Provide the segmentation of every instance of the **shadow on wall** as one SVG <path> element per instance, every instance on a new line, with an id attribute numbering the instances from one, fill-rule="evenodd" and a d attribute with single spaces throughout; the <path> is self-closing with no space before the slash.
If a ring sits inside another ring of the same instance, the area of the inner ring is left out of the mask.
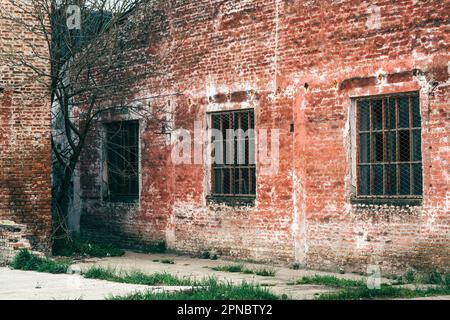
<path id="1" fill-rule="evenodd" d="M 146 221 L 141 220 L 136 217 L 139 213 L 139 204 L 135 203 L 96 203 L 83 207 L 80 220 L 80 234 L 85 237 L 94 241 L 110 243 L 125 249 L 132 249 L 143 250 L 154 245 L 165 241 L 165 234 L 161 233 L 145 231 L 148 229 L 155 230 L 155 227 L 146 227 Z M 139 221 L 141 225 L 139 227 L 135 221 Z"/>

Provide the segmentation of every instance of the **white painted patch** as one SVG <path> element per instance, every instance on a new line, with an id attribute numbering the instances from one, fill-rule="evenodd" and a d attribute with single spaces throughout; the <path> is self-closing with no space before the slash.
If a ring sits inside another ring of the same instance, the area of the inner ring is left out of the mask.
<path id="1" fill-rule="evenodd" d="M 368 5 L 367 12 L 369 16 L 366 22 L 366 27 L 369 29 L 377 29 L 381 28 L 381 10 L 379 6 L 373 4 L 369 6 Z"/>

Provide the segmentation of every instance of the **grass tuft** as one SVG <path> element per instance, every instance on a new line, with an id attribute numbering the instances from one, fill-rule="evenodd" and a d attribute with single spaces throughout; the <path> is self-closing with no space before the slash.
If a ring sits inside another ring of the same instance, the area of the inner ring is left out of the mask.
<path id="1" fill-rule="evenodd" d="M 308 284 L 323 285 L 338 288 L 348 288 L 353 287 L 364 286 L 365 282 L 361 281 L 346 279 L 338 278 L 334 276 L 327 276 L 316 275 L 304 277 L 296 281 L 295 284 Z"/>
<path id="2" fill-rule="evenodd" d="M 399 298 L 405 298 L 424 297 L 438 295 L 450 295 L 450 287 L 447 285 L 422 289 L 422 288 L 411 289 L 402 287 L 385 284 L 381 284 L 380 289 L 369 289 L 364 281 L 344 279 L 340 279 L 333 276 L 322 276 L 317 275 L 310 277 L 304 277 L 293 284 L 315 284 L 328 286 L 341 289 L 337 292 L 321 294 L 317 299 L 322 300 L 363 300 L 376 299 Z"/>
<path id="3" fill-rule="evenodd" d="M 160 261 L 162 264 L 175 264 L 175 262 L 173 260 L 169 259 L 164 259 Z"/>
<path id="4" fill-rule="evenodd" d="M 237 264 L 239 265 L 228 265 L 212 267 L 211 269 L 215 271 L 230 272 L 232 273 L 243 272 L 244 268 L 245 267 L 241 264 Z"/>
<path id="5" fill-rule="evenodd" d="M 252 270 L 254 274 L 261 276 L 267 276 L 274 277 L 276 275 L 276 271 L 274 269 L 270 268 L 261 267 L 253 270 Z"/>
<path id="6" fill-rule="evenodd" d="M 211 279 L 205 280 L 198 286 L 186 291 L 172 292 L 154 292 L 138 293 L 120 297 L 120 296 L 113 297 L 114 300 L 278 300 L 281 298 L 265 288 L 244 282 L 236 285 L 229 283 L 225 284 L 218 282 L 216 279 L 212 278 Z"/>
<path id="7" fill-rule="evenodd" d="M 154 286 L 155 285 L 180 286 L 190 286 L 195 285 L 195 282 L 188 278 L 179 278 L 174 276 L 167 273 L 161 273 L 145 274 L 140 271 L 135 271 L 118 274 L 112 269 L 103 268 L 101 267 L 94 266 L 83 273 L 84 278 L 104 280 L 122 283 L 137 284 Z"/>
<path id="8" fill-rule="evenodd" d="M 71 261 L 66 259 L 62 260 L 56 260 L 45 257 L 40 257 L 32 253 L 25 249 L 21 249 L 12 261 L 11 265 L 14 269 L 23 270 L 31 270 L 40 272 L 44 272 L 57 274 L 58 273 L 66 273 L 71 264 Z"/>
<path id="9" fill-rule="evenodd" d="M 380 289 L 370 289 L 366 286 L 362 286 L 354 288 L 348 288 L 339 292 L 322 294 L 317 298 L 320 300 L 365 300 L 376 299 L 399 298 L 406 298 L 425 297 L 439 295 L 450 295 L 450 288 L 445 286 L 441 287 L 435 287 L 424 289 L 411 289 L 382 284 Z"/>
<path id="10" fill-rule="evenodd" d="M 294 270 L 299 270 L 301 266 L 300 263 L 296 262 L 294 263 L 289 267 Z"/>
<path id="11" fill-rule="evenodd" d="M 271 268 L 261 267 L 254 269 L 245 268 L 243 264 L 239 264 L 237 265 L 227 265 L 214 267 L 210 268 L 215 271 L 230 272 L 235 273 L 240 272 L 246 274 L 253 274 L 261 276 L 275 276 L 276 272 L 275 270 Z"/>

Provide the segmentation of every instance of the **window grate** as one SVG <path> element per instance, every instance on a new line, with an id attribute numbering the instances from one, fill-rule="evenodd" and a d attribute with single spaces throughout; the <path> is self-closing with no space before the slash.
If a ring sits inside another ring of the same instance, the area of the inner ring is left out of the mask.
<path id="1" fill-rule="evenodd" d="M 357 165 L 358 197 L 362 198 L 366 197 L 389 198 L 420 198 L 422 194 L 421 122 L 419 98 L 417 93 L 357 99 Z"/>
<path id="2" fill-rule="evenodd" d="M 138 199 L 139 193 L 139 185 L 138 181 L 139 173 L 139 146 L 138 148 L 139 126 L 138 121 L 120 121 L 106 124 L 106 146 L 107 166 L 108 182 L 109 200 L 115 202 L 130 202 Z"/>
<path id="3" fill-rule="evenodd" d="M 211 183 L 213 196 L 254 196 L 256 192 L 255 146 L 254 129 L 254 114 L 253 110 L 238 111 L 215 113 L 211 113 L 211 123 L 212 129 L 217 133 L 212 135 L 211 142 L 214 146 L 214 150 L 212 156 L 214 160 L 212 166 L 212 179 Z"/>

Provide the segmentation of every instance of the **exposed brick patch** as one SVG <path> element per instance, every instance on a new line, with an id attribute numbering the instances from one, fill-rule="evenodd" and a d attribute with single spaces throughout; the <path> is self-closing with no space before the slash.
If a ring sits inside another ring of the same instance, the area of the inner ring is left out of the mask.
<path id="1" fill-rule="evenodd" d="M 17 224 L 12 221 L 0 220 L 0 265 L 8 263 L 12 261 L 15 255 L 19 249 L 31 249 L 31 245 L 28 239 L 27 240 L 26 226 L 22 224 Z"/>

